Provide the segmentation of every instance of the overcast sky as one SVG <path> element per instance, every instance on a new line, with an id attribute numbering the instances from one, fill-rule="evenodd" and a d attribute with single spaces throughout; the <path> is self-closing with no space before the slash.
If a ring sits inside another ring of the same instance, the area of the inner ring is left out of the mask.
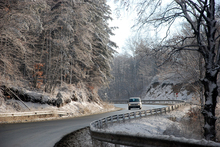
<path id="1" fill-rule="evenodd" d="M 136 35 L 136 31 L 131 29 L 131 27 L 135 24 L 135 20 L 137 17 L 137 12 L 134 10 L 127 11 L 122 9 L 120 12 L 120 17 L 117 16 L 118 13 L 114 10 L 117 8 L 117 3 L 114 3 L 114 0 L 108 0 L 107 4 L 110 5 L 112 11 L 112 15 L 110 16 L 114 19 L 111 21 L 109 21 L 109 26 L 112 27 L 118 27 L 118 29 L 114 30 L 115 36 L 111 36 L 111 40 L 115 42 L 120 47 L 116 50 L 120 53 L 124 52 L 125 49 L 126 51 L 126 40 L 127 40 L 133 36 Z M 155 32 L 155 28 L 152 26 L 148 26 L 145 30 L 144 28 L 144 33 L 142 30 L 142 35 L 138 34 L 140 36 L 149 42 L 154 42 L 158 43 L 160 39 L 161 39 L 166 36 L 166 31 L 168 27 L 166 26 L 161 26 L 158 30 L 157 28 L 158 33 Z M 171 27 L 171 34 L 177 33 L 180 28 L 180 21 L 176 21 L 178 22 L 173 24 L 173 30 Z M 166 6 L 172 0 L 167 0 L 160 4 L 163 6 Z"/>
<path id="2" fill-rule="evenodd" d="M 108 0 L 108 6 L 109 4 L 112 10 L 112 15 L 110 16 L 114 19 L 111 21 L 109 21 L 110 28 L 111 27 L 117 27 L 119 28 L 113 31 L 115 35 L 113 36 L 111 36 L 111 40 L 115 42 L 116 42 L 119 47 L 117 50 L 120 54 L 122 51 L 123 46 L 125 46 L 126 39 L 127 39 L 132 35 L 131 28 L 133 24 L 134 15 L 129 14 L 129 12 L 125 12 L 121 11 L 121 15 L 122 16 L 118 17 L 116 12 L 115 9 L 117 7 L 113 0 Z"/>
<path id="3" fill-rule="evenodd" d="M 133 36 L 137 35 L 136 34 L 136 32 L 133 28 L 133 31 L 131 28 L 135 23 L 135 19 L 137 18 L 137 14 L 135 10 L 131 11 L 133 10 L 127 11 L 122 9 L 120 12 L 120 16 L 119 18 L 115 9 L 117 8 L 117 3 L 114 3 L 114 0 L 108 0 L 107 4 L 110 5 L 112 11 L 112 15 L 110 16 L 114 19 L 111 21 L 109 21 L 109 26 L 112 27 L 117 27 L 119 28 L 113 31 L 115 35 L 113 36 L 111 36 L 111 40 L 115 42 L 120 47 L 116 50 L 120 53 L 124 52 L 126 49 L 126 40 L 127 40 Z M 142 38 L 150 38 L 147 40 L 156 40 L 153 38 L 156 38 L 155 31 L 155 29 L 154 28 L 149 26 L 146 30 L 145 34 L 144 32 L 145 37 Z M 163 33 L 165 34 L 165 30 Z M 127 51 L 129 52 L 128 49 Z"/>

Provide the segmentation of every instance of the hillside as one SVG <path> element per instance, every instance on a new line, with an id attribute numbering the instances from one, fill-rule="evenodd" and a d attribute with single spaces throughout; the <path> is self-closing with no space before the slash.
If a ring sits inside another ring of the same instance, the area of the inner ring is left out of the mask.
<path id="1" fill-rule="evenodd" d="M 8 108 L 8 104 L 17 107 L 18 103 L 11 100 L 18 100 L 20 98 L 25 102 L 38 103 L 61 107 L 65 104 L 77 102 L 94 103 L 101 106 L 100 98 L 97 93 L 98 89 L 108 84 L 108 78 L 111 77 L 110 70 L 110 63 L 113 57 L 115 43 L 110 40 L 110 35 L 113 35 L 112 28 L 109 28 L 107 22 L 110 18 L 110 9 L 105 0 L 86 1 L 82 0 L 74 1 L 70 0 L 2 0 L 0 4 L 0 92 L 1 108 Z M 62 94 L 62 98 L 60 98 L 58 93 Z M 69 95 L 66 99 L 63 95 Z M 22 105 L 19 110 L 23 111 Z M 77 95 L 74 99 L 72 95 Z M 1 111 L 7 111 L 6 109 Z"/>
<path id="2" fill-rule="evenodd" d="M 24 88 L 12 87 L 6 90 L 5 89 L 5 93 L 0 90 L 0 114 L 1 120 L 0 118 L 0 123 L 21 122 L 31 121 L 35 121 L 51 119 L 57 119 L 64 118 L 57 115 L 57 111 L 64 111 L 69 115 L 64 117 L 75 117 L 100 113 L 111 111 L 115 111 L 115 107 L 112 105 L 104 102 L 100 100 L 88 101 L 88 93 L 85 88 L 78 88 L 71 85 L 64 85 L 63 87 L 57 88 L 53 94 L 49 94 L 44 92 L 36 91 L 31 91 Z M 30 116 L 26 117 L 4 117 L 1 114 L 5 114 L 8 113 L 12 114 L 20 112 L 36 112 L 34 111 L 53 112 L 53 115 Z M 17 98 L 19 96 L 20 100 Z"/>
<path id="3" fill-rule="evenodd" d="M 143 99 L 156 100 L 166 99 L 169 100 L 184 100 L 188 102 L 192 102 L 195 104 L 199 104 L 200 100 L 199 89 L 199 83 L 198 81 L 190 80 L 192 81 L 187 81 L 180 75 L 176 73 L 168 73 L 170 74 L 165 74 L 163 75 L 159 74 L 154 77 L 149 85 L 146 89 L 144 93 L 142 93 L 142 95 Z"/>

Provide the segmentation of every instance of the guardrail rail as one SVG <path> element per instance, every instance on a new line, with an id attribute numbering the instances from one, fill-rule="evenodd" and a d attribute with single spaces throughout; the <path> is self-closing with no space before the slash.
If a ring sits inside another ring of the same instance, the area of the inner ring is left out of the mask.
<path id="1" fill-rule="evenodd" d="M 169 104 L 167 105 L 172 104 L 181 103 L 185 103 L 185 101 L 181 100 L 141 100 L 143 104 L 158 104 L 162 105 L 163 104 Z M 128 100 L 122 99 L 113 99 L 109 101 L 111 102 L 118 103 L 122 103 L 123 105 L 123 103 L 127 104 L 128 102 Z"/>
<path id="2" fill-rule="evenodd" d="M 56 114 L 60 116 L 70 115 L 69 114 L 69 113 L 65 111 L 34 111 L 32 112 L 20 112 L 6 113 L 0 113 L 0 118 L 3 117 L 10 117 L 25 116 L 29 116 L 44 115 L 49 115 Z"/>
<path id="3" fill-rule="evenodd" d="M 118 147 L 118 146 L 122 145 L 133 146 L 176 146 L 186 147 L 191 146 L 198 147 L 203 146 L 220 146 L 220 144 L 210 141 L 204 141 L 189 139 L 174 137 L 168 137 L 168 138 L 161 135 L 162 136 L 137 136 L 126 134 L 122 134 L 112 133 L 106 132 L 101 129 L 108 127 L 108 125 L 112 125 L 114 123 L 124 122 L 128 120 L 140 118 L 158 114 L 166 113 L 176 109 L 183 105 L 185 105 L 185 101 L 177 100 L 142 100 L 142 104 L 150 103 L 150 104 L 154 103 L 159 104 L 167 104 L 171 105 L 163 108 L 160 108 L 148 110 L 144 110 L 127 113 L 123 114 L 115 115 L 110 116 L 96 120 L 90 123 L 90 131 L 91 137 L 93 141 L 93 146 L 108 146 L 105 144 L 112 144 Z"/>

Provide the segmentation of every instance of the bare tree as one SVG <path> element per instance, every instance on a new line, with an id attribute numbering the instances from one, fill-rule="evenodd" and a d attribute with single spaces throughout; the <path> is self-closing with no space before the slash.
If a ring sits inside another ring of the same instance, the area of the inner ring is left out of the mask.
<path id="1" fill-rule="evenodd" d="M 205 104 L 202 113 L 204 116 L 205 125 L 204 126 L 204 135 L 207 140 L 215 140 L 216 136 L 215 128 L 216 116 L 215 118 L 216 99 L 218 95 L 217 76 L 219 72 L 220 66 L 220 46 L 219 44 L 220 40 L 219 33 L 216 33 L 216 24 L 220 22 L 217 22 L 215 16 L 216 12 L 215 9 L 216 5 L 215 0 L 174 0 L 166 5 L 167 6 L 162 6 L 162 0 L 141 0 L 137 2 L 138 20 L 137 26 L 140 28 L 145 28 L 147 25 L 152 24 L 156 27 L 160 27 L 165 24 L 168 28 L 167 32 L 167 36 L 172 28 L 172 24 L 177 20 L 185 19 L 189 24 L 191 28 L 192 35 L 179 37 L 178 41 L 174 43 L 172 42 L 164 44 L 157 50 L 161 50 L 169 52 L 168 57 L 169 58 L 178 51 L 183 50 L 197 51 L 201 54 L 205 62 L 205 75 L 203 79 L 201 79 L 205 89 L 204 96 L 205 94 Z M 126 2 L 125 6 L 129 7 L 135 1 Z M 184 42 L 192 42 L 190 44 Z"/>

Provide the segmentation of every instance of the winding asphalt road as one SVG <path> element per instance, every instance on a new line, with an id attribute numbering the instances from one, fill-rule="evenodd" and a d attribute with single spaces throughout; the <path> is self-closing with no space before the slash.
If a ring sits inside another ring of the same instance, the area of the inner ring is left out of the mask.
<path id="1" fill-rule="evenodd" d="M 28 123 L 6 124 L 0 124 L 0 147 L 53 147 L 55 143 L 59 141 L 63 136 L 79 129 L 89 126 L 90 122 L 100 118 L 112 115 L 125 113 L 133 111 L 138 111 L 138 109 L 135 109 L 127 110 L 127 105 L 125 104 L 115 104 L 116 107 L 120 107 L 124 109 L 120 111 L 106 113 L 87 116 L 67 119 L 53 120 L 49 121 L 35 122 Z M 163 107 L 165 106 L 157 105 L 142 105 L 144 110 Z"/>

